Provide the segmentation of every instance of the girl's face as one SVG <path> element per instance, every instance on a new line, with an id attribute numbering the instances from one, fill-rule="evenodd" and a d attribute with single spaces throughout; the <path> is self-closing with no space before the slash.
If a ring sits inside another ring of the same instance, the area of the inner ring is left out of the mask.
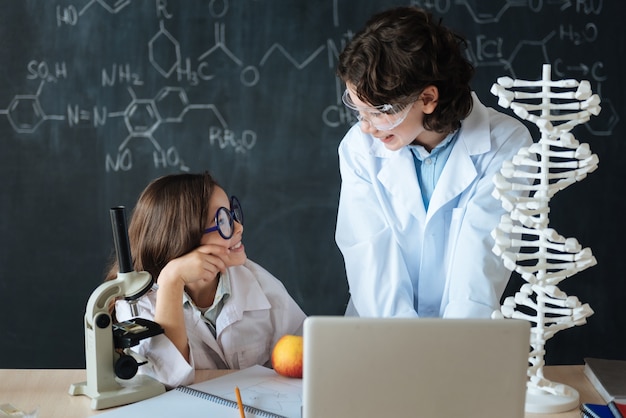
<path id="1" fill-rule="evenodd" d="M 242 265 L 246 261 L 247 257 L 244 246 L 242 242 L 243 226 L 235 220 L 233 220 L 233 235 L 228 239 L 224 239 L 217 230 L 204 234 L 201 240 L 201 244 L 211 244 L 223 246 L 229 249 L 230 253 L 224 257 L 224 262 L 228 267 Z M 223 189 L 216 186 L 209 201 L 209 212 L 210 216 L 205 227 L 208 228 L 215 226 L 215 215 L 220 207 L 224 207 L 231 210 L 229 199 Z"/>
<path id="2" fill-rule="evenodd" d="M 360 128 L 363 132 L 371 135 L 382 142 L 387 149 L 394 151 L 398 150 L 407 145 L 414 143 L 423 144 L 428 144 L 432 139 L 432 132 L 426 130 L 423 126 L 423 119 L 425 112 L 423 99 L 412 103 L 405 119 L 397 126 L 389 130 L 379 130 L 374 126 L 366 121 L 361 121 Z M 347 86 L 351 99 L 355 105 L 366 108 L 371 106 L 371 104 L 365 103 L 358 98 L 352 84 L 348 83 Z"/>

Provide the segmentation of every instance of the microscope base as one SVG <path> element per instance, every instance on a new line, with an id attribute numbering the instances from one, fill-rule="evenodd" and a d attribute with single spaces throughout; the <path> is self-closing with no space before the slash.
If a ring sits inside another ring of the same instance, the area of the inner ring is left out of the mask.
<path id="1" fill-rule="evenodd" d="M 125 381 L 115 380 L 119 387 L 116 389 L 94 393 L 90 393 L 87 381 L 70 385 L 69 395 L 85 395 L 92 398 L 90 405 L 92 409 L 97 410 L 104 409 L 136 402 L 156 396 L 165 392 L 165 388 L 163 384 L 148 376 L 144 375 L 138 375 L 133 378 Z"/>

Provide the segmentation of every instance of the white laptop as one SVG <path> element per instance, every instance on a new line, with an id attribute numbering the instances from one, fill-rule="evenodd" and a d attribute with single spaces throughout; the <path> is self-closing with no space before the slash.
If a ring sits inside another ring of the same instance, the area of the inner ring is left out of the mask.
<path id="1" fill-rule="evenodd" d="M 446 319 L 436 318 L 404 319 L 313 316 L 304 322 L 303 418 L 375 418 L 402 417 L 449 418 L 453 417 L 522 418 L 524 413 L 529 347 L 530 325 L 528 321 L 505 319 Z"/>

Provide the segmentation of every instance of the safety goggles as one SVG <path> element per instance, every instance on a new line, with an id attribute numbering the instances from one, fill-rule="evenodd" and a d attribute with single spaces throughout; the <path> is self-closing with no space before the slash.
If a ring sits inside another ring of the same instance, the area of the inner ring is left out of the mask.
<path id="1" fill-rule="evenodd" d="M 343 92 L 342 101 L 347 108 L 353 111 L 358 121 L 367 123 L 377 130 L 386 131 L 393 129 L 402 123 L 406 118 L 411 108 L 411 104 L 403 106 L 386 104 L 378 106 L 357 106 L 351 99 L 348 89 Z"/>

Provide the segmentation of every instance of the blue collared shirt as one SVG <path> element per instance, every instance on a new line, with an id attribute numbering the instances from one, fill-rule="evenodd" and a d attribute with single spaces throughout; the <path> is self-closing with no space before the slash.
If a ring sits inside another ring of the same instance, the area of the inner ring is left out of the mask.
<path id="1" fill-rule="evenodd" d="M 452 144 L 457 140 L 459 129 L 450 134 L 429 153 L 422 145 L 408 145 L 413 155 L 418 180 L 425 209 L 427 210 L 437 182 L 453 148 Z"/>

